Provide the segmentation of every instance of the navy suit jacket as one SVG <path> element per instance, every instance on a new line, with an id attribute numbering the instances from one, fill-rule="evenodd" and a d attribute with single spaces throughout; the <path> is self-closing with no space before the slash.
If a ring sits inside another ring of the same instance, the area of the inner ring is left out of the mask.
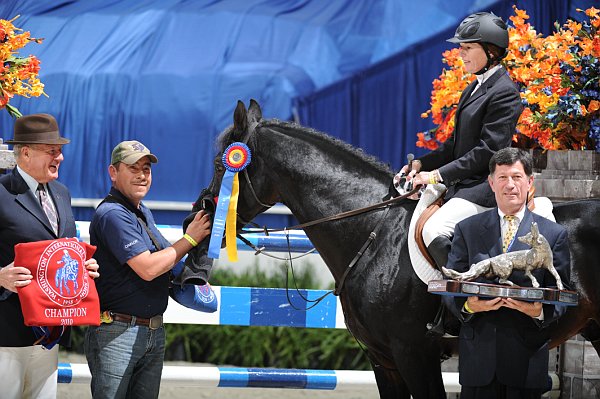
<path id="1" fill-rule="evenodd" d="M 522 111 L 520 96 L 517 87 L 508 75 L 506 70 L 502 67 L 491 76 L 473 93 L 478 80 L 471 83 L 462 93 L 455 116 L 455 129 L 453 135 L 437 149 L 418 159 L 422 162 L 422 169 L 426 171 L 438 169 L 448 190 L 445 197 L 446 201 L 453 197 L 462 198 L 486 207 L 496 207 L 494 195 L 487 182 L 489 171 L 489 162 L 493 154 L 500 149 L 510 147 L 518 119 Z"/>
<path id="2" fill-rule="evenodd" d="M 58 236 L 54 233 L 48 220 L 39 202 L 15 167 L 12 173 L 0 176 L 0 268 L 10 264 L 14 259 L 14 246 L 19 243 L 47 240 L 69 237 L 76 237 L 76 228 L 71 206 L 71 197 L 66 187 L 57 181 L 48 182 L 48 191 L 54 202 L 59 217 Z M 18 295 L 0 287 L 0 318 L 4 324 L 0 331 L 0 347 L 19 347 L 32 345 L 35 340 L 32 328 L 25 326 Z M 67 330 L 59 343 L 68 344 L 70 335 Z"/>
<path id="3" fill-rule="evenodd" d="M 495 311 L 482 312 L 467 316 L 461 311 L 466 297 L 448 297 L 445 301 L 462 322 L 459 338 L 459 377 L 461 385 L 470 386 L 484 386 L 492 382 L 495 374 L 501 383 L 519 388 L 546 388 L 548 383 L 548 339 L 546 327 L 566 311 L 566 307 L 545 304 L 543 308 L 544 318 L 542 322 L 515 310 L 503 307 Z M 496 207 L 488 211 L 468 218 L 457 224 L 447 267 L 462 272 L 468 270 L 472 264 L 502 253 L 500 218 Z M 570 273 L 570 256 L 567 231 L 562 226 L 531 212 L 527 209 L 515 237 L 523 236 L 529 232 L 534 221 L 538 224 L 539 231 L 547 240 L 552 248 L 554 265 L 568 290 Z M 545 269 L 536 269 L 533 274 L 542 287 L 557 287 L 554 277 Z M 514 271 L 508 279 L 520 286 L 531 286 L 531 280 L 521 271 Z M 527 250 L 529 246 L 515 239 L 509 251 Z M 498 284 L 497 277 L 491 280 L 482 277 L 476 281 Z"/>

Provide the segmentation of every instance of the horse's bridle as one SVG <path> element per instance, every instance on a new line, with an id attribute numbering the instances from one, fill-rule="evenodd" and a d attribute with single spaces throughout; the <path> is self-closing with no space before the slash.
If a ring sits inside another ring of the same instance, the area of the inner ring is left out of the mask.
<path id="1" fill-rule="evenodd" d="M 371 244 L 375 239 L 391 206 L 396 203 L 411 196 L 419 191 L 422 186 L 417 186 L 407 193 L 381 202 L 373 205 L 353 210 L 340 213 L 308 222 L 281 229 L 272 229 L 262 228 L 266 235 L 272 232 L 295 230 L 316 225 L 321 223 L 338 220 L 354 216 L 374 210 L 386 209 L 376 226 L 348 266 L 337 284 L 333 294 L 339 296 L 343 289 L 346 278 Z M 243 170 L 246 180 L 256 201 L 263 206 L 269 208 L 274 205 L 268 205 L 259 200 L 254 190 L 249 176 L 246 169 Z M 240 233 L 236 235 L 254 249 L 257 254 L 263 251 L 247 240 Z M 237 214 L 239 219 L 246 224 L 250 224 Z"/>
<path id="2" fill-rule="evenodd" d="M 343 289 L 345 280 L 353 268 L 376 237 L 392 204 L 409 197 L 416 193 L 420 190 L 421 186 L 417 186 L 407 193 L 403 195 L 397 196 L 373 205 L 349 211 L 344 212 L 282 229 L 268 229 L 264 226 L 263 230 L 267 236 L 271 232 L 286 231 L 298 229 L 302 229 L 322 223 L 332 221 L 339 220 L 365 213 L 371 211 L 385 208 L 385 211 L 380 220 L 363 245 L 349 264 L 336 286 L 335 290 L 333 291 L 334 295 L 339 296 Z M 262 206 L 268 209 L 276 204 L 266 204 L 259 199 L 254 189 L 246 167 L 243 171 L 246 181 L 255 200 Z M 259 122 L 252 122 L 248 129 L 248 134 L 244 140 L 245 145 L 255 130 Z M 247 224 L 251 223 L 246 221 L 238 214 L 237 216 L 243 223 Z M 260 249 L 253 245 L 250 246 L 260 254 Z M 242 239 L 241 233 L 236 235 Z M 244 240 L 246 244 L 250 244 L 248 240 Z"/>

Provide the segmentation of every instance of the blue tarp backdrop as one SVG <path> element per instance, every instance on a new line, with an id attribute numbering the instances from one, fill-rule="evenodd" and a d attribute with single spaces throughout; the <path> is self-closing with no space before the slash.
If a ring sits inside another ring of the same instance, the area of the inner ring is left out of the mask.
<path id="1" fill-rule="evenodd" d="M 407 152 L 415 152 L 416 132 L 431 127 L 419 115 L 428 108 L 432 80 L 442 71 L 441 52 L 450 46 L 445 42 L 463 16 L 482 9 L 493 10 L 506 19 L 512 12 L 512 3 L 528 11 L 537 30 L 548 33 L 553 22 L 574 14 L 574 6 L 585 8 L 590 1 L 553 1 L 431 0 L 424 2 L 385 0 L 227 0 L 223 1 L 143 0 L 1 0 L 0 18 L 20 17 L 14 24 L 46 40 L 41 44 L 29 44 L 20 55 L 35 54 L 41 61 L 41 78 L 49 98 L 29 99 L 15 98 L 12 103 L 24 113 L 47 112 L 57 116 L 62 134 L 73 141 L 64 148 L 65 158 L 59 176 L 76 198 L 102 198 L 110 186 L 106 170 L 112 148 L 121 140 L 137 139 L 148 145 L 161 161 L 154 169 L 154 183 L 148 199 L 192 202 L 212 176 L 213 140 L 231 121 L 236 101 L 254 98 L 261 104 L 264 116 L 288 119 L 296 115 L 302 123 L 333 134 L 400 168 Z M 0 137 L 11 139 L 13 120 L 3 111 L 0 115 Z"/>

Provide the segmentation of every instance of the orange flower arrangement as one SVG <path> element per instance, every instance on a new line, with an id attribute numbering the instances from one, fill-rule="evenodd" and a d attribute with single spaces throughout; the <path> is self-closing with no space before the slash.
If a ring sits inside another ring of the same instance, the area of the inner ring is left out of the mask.
<path id="1" fill-rule="evenodd" d="M 18 51 L 32 41 L 37 43 L 41 43 L 43 39 L 31 38 L 30 32 L 17 33 L 23 30 L 14 27 L 13 23 L 18 17 L 18 16 L 10 20 L 0 19 L 0 109 L 5 108 L 11 116 L 18 117 L 22 115 L 17 108 L 9 104 L 10 100 L 16 95 L 27 97 L 37 97 L 44 94 L 44 85 L 40 81 L 38 76 L 40 62 L 35 56 L 23 57 L 17 57 Z"/>
<path id="2" fill-rule="evenodd" d="M 524 107 L 514 139 L 518 146 L 540 146 L 545 149 L 595 149 L 600 153 L 600 10 L 592 7 L 584 12 L 590 21 L 578 22 L 569 20 L 562 27 L 557 25 L 555 34 L 545 37 L 540 36 L 526 21 L 529 17 L 525 12 L 514 7 L 515 15 L 510 17 L 513 27 L 509 28 L 510 41 L 508 54 L 503 62 L 511 77 L 519 86 Z M 454 116 L 461 93 L 475 77 L 465 71 L 462 61 L 458 55 L 458 49 L 443 52 L 443 61 L 450 68 L 443 70 L 439 78 L 434 80 L 431 98 L 431 109 L 421 115 L 425 118 L 431 116 L 436 127 L 425 132 L 418 133 L 417 146 L 434 149 L 451 135 L 454 129 Z"/>

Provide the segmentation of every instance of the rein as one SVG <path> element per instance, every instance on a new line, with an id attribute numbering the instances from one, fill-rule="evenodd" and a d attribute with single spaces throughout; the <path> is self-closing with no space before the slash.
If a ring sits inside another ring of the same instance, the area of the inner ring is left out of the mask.
<path id="1" fill-rule="evenodd" d="M 338 220 L 358 215 L 374 210 L 385 209 L 385 211 L 374 229 L 345 270 L 338 283 L 336 281 L 336 287 L 332 294 L 339 296 L 343 289 L 346 278 L 368 248 L 376 238 L 379 231 L 391 206 L 391 205 L 409 197 L 420 190 L 420 185 L 407 193 L 403 195 L 366 207 L 344 212 L 290 227 L 281 229 L 263 229 L 267 236 L 270 232 L 287 231 L 295 229 L 300 229 L 311 226 L 330 221 Z M 256 246 L 242 236 L 243 232 L 236 235 L 245 243 L 256 251 L 255 255 L 263 253 L 263 249 Z M 314 306 L 330 293 L 328 293 L 317 300 Z M 288 238 L 288 252 L 291 252 Z M 251 187 L 250 179 L 247 177 Z M 290 263 L 292 259 L 290 254 Z"/>
<path id="2" fill-rule="evenodd" d="M 299 229 L 316 225 L 321 223 L 338 220 L 354 216 L 371 211 L 372 210 L 384 208 L 409 197 L 418 192 L 421 186 L 417 186 L 417 187 L 405 194 L 373 205 L 353 210 L 340 213 L 308 222 L 292 226 L 279 229 L 272 229 L 262 228 L 267 236 L 270 232 L 276 232 Z M 269 205 L 265 205 L 259 201 L 260 204 L 267 207 L 271 207 Z M 254 189 L 250 191 L 254 193 Z M 249 222 L 243 221 L 248 224 Z M 244 233 L 243 229 L 241 233 Z"/>

